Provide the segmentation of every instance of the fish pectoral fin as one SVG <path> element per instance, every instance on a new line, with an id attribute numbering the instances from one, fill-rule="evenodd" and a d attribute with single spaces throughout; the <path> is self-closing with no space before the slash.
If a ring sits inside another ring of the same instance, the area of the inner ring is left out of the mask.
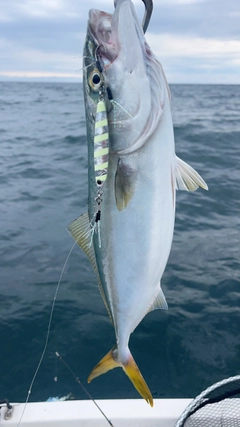
<path id="1" fill-rule="evenodd" d="M 118 353 L 116 348 L 113 348 L 94 368 L 90 374 L 88 378 L 88 382 L 90 382 L 95 378 L 113 369 L 118 367 L 122 367 L 122 368 L 133 384 L 142 397 L 153 407 L 153 399 L 150 391 L 143 377 L 129 350 L 128 351 L 128 356 L 126 360 L 126 357 L 122 363 L 118 358 Z"/>
<path id="2" fill-rule="evenodd" d="M 160 290 L 152 305 L 151 304 L 149 311 L 147 312 L 153 311 L 157 309 L 161 309 L 168 310 L 168 305 L 163 292 L 160 286 Z"/>
<path id="3" fill-rule="evenodd" d="M 198 172 L 185 162 L 178 157 L 176 155 L 176 189 L 179 190 L 194 191 L 201 187 L 206 190 L 208 190 L 208 186 L 202 178 L 198 173 Z"/>
<path id="4" fill-rule="evenodd" d="M 115 178 L 115 198 L 117 207 L 119 211 L 121 211 L 126 208 L 134 193 L 135 189 L 135 181 L 136 173 L 126 162 L 121 159 L 119 159 L 116 173 Z"/>

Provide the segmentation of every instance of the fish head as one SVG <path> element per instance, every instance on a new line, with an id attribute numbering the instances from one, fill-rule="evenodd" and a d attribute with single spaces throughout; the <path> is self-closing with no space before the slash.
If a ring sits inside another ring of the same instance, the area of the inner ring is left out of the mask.
<path id="1" fill-rule="evenodd" d="M 83 55 L 83 90 L 85 102 L 85 108 L 87 131 L 88 135 L 91 141 L 94 136 L 94 129 L 97 104 L 99 100 L 99 94 L 103 79 L 100 66 L 96 54 L 97 50 L 99 46 L 92 34 L 88 25 L 85 41 Z"/>
<path id="2" fill-rule="evenodd" d="M 161 107 L 163 90 L 159 85 L 157 74 L 161 71 L 161 66 L 152 53 L 145 39 L 144 34 L 131 0 L 117 0 L 115 10 L 112 15 L 99 10 L 93 9 L 89 11 L 88 31 L 89 39 L 96 48 L 92 57 L 97 65 L 104 86 L 108 115 L 109 133 L 110 139 L 109 146 L 110 152 L 117 154 L 126 154 L 134 152 L 141 147 L 155 130 L 161 114 Z M 89 65 L 88 76 L 91 69 Z"/>

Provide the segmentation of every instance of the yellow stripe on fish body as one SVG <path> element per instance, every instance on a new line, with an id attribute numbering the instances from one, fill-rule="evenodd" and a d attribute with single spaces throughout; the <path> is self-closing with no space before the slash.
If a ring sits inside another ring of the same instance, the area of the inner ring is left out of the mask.
<path id="1" fill-rule="evenodd" d="M 98 102 L 97 107 L 95 123 L 94 146 L 94 161 L 95 179 L 97 184 L 101 185 L 105 182 L 107 177 L 108 161 L 108 157 L 109 151 L 108 144 L 109 140 L 108 125 L 106 109 L 105 102 L 101 100 Z"/>

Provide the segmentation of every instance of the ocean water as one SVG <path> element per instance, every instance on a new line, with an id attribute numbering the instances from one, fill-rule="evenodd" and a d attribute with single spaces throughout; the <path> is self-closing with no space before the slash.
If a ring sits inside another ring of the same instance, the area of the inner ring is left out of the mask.
<path id="1" fill-rule="evenodd" d="M 158 311 L 148 314 L 131 336 L 130 347 L 135 359 L 155 398 L 168 397 L 194 397 L 206 387 L 219 380 L 240 373 L 240 213 L 240 149 L 240 86 L 209 86 L 171 85 L 172 105 L 177 155 L 197 169 L 209 185 L 209 191 L 198 190 L 194 193 L 178 192 L 174 239 L 168 264 L 162 280 L 162 286 L 169 305 L 168 312 Z M 24 401 L 44 346 L 52 302 L 63 265 L 73 242 L 66 229 L 67 224 L 87 209 L 87 151 L 82 84 L 24 83 L 0 83 L 0 225 L 0 398 L 8 397 L 12 401 Z M 93 367 L 114 345 L 114 332 L 98 290 L 95 277 L 89 262 L 79 248 L 75 247 L 64 272 L 54 311 L 48 347 L 29 400 L 45 400 L 50 396 L 65 395 L 70 392 L 78 399 L 86 399 L 85 395 L 63 363 L 56 357 L 55 352 L 59 353 L 95 398 L 139 398 L 138 394 L 121 369 L 114 370 L 88 384 L 87 377 Z"/>

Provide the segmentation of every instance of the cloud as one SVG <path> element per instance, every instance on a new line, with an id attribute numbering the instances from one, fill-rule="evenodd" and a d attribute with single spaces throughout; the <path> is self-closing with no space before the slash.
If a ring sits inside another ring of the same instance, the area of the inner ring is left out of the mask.
<path id="1" fill-rule="evenodd" d="M 72 78 L 76 79 L 77 75 L 74 73 L 66 73 L 62 72 L 60 73 L 52 71 L 53 72 L 44 72 L 20 71 L 4 71 L 0 73 L 1 77 L 18 78 L 44 78 L 42 79 L 49 78 Z"/>
<path id="2" fill-rule="evenodd" d="M 19 44 L 9 42 L 3 39 L 0 39 L 0 53 L 4 45 L 5 54 L 2 55 L 2 65 L 0 73 L 0 77 L 5 77 L 9 76 L 10 78 L 17 77 L 41 77 L 45 78 L 48 76 L 60 78 L 62 76 L 64 79 L 65 77 L 79 79 L 82 77 L 82 59 L 79 55 L 66 54 L 60 51 L 56 51 L 48 52 L 24 47 Z M 14 63 L 18 65 L 17 69 L 12 66 L 12 62 L 8 61 L 8 57 L 12 55 L 14 54 Z"/>
<path id="3" fill-rule="evenodd" d="M 22 0 L 21 2 L 18 0 L 11 0 L 11 4 L 8 0 L 1 0 L 1 13 L 0 20 L 2 20 L 2 16 L 8 17 L 8 20 L 15 21 L 19 20 L 21 18 L 25 18 L 30 17 L 34 19 L 47 19 L 64 17 L 67 18 L 81 15 L 81 10 L 87 8 L 87 4 L 83 9 L 82 4 L 81 4 L 75 0 L 68 0 L 68 2 L 61 0 Z"/>
<path id="4" fill-rule="evenodd" d="M 240 82 L 240 74 L 239 55 L 240 49 L 239 0 L 229 0 L 223 3 L 216 0 L 154 0 L 154 10 L 147 34 L 147 38 L 152 49 L 168 72 L 169 79 L 175 82 L 189 79 L 196 82 L 207 82 L 213 79 L 213 75 L 217 73 L 222 82 Z M 29 76 L 43 75 L 45 79 L 49 75 L 68 76 L 76 75 L 81 67 L 81 58 L 86 30 L 89 8 L 100 8 L 111 13 L 113 9 L 113 0 L 89 0 L 85 2 L 77 0 L 1 0 L 0 29 L 0 51 L 2 75 L 7 73 L 12 76 L 19 76 L 23 73 Z M 144 4 L 139 0 L 134 0 L 138 15 L 141 20 L 144 12 Z"/>
<path id="5" fill-rule="evenodd" d="M 221 40 L 208 38 L 198 37 L 178 36 L 170 34 L 165 34 L 157 35 L 148 33 L 146 37 L 149 44 L 156 55 L 160 57 L 162 55 L 166 56 L 210 58 L 216 58 L 220 56 L 231 58 L 239 57 L 240 51 L 240 40 Z"/>
<path id="6" fill-rule="evenodd" d="M 163 66 L 169 81 L 175 83 L 200 83 L 224 83 L 235 84 L 240 83 L 239 72 L 239 64 L 240 40 L 222 40 L 196 37 L 178 36 L 171 34 L 165 34 L 159 35 L 148 33 L 147 38 L 152 50 L 161 62 Z"/>
<path id="7" fill-rule="evenodd" d="M 168 33 L 182 35 L 187 35 L 196 37 L 226 39 L 240 39 L 239 10 L 239 0 L 229 0 L 226 2 L 217 0 L 195 1 L 188 3 L 184 0 L 183 2 L 170 0 L 162 4 L 161 0 L 154 0 L 154 10 L 149 27 L 150 32 L 158 33 Z"/>
<path id="8" fill-rule="evenodd" d="M 64 8 L 64 4 L 63 6 L 62 0 L 35 0 L 34 3 L 30 0 L 27 0 L 23 1 L 16 4 L 16 8 L 20 14 L 24 15 L 28 15 L 36 17 L 50 17 L 54 16 L 55 13 L 59 14 Z"/>

